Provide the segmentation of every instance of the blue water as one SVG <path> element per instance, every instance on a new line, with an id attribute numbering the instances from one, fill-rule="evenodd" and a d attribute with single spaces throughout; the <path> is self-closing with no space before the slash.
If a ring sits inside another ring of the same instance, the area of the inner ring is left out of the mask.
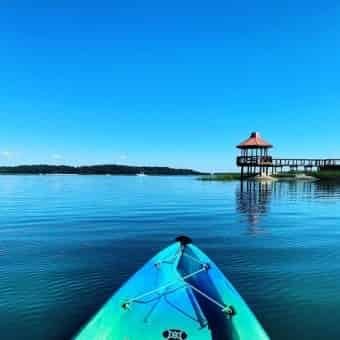
<path id="1" fill-rule="evenodd" d="M 242 189 L 239 182 L 219 183 L 198 181 L 190 177 L 39 176 L 0 176 L 0 339 L 68 339 L 81 327 L 116 289 L 149 258 L 180 234 L 187 234 L 212 258 L 244 297 L 273 339 L 340 339 L 340 186 L 315 183 L 278 182 L 271 184 L 245 184 Z"/>

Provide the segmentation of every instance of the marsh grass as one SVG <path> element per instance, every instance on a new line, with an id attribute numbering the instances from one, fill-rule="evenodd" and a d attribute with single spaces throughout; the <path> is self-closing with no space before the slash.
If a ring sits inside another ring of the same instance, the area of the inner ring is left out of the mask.
<path id="1" fill-rule="evenodd" d="M 311 175 L 319 179 L 319 180 L 326 181 L 340 182 L 340 170 L 321 170 L 323 171 L 312 172 Z"/>
<path id="2" fill-rule="evenodd" d="M 221 174 L 215 174 L 199 177 L 198 180 L 205 181 L 230 181 L 239 180 L 241 179 L 241 175 L 238 173 L 225 173 Z"/>

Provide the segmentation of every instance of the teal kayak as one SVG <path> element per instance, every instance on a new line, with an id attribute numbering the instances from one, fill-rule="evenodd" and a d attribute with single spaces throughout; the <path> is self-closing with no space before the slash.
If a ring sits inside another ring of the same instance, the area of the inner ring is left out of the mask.
<path id="1" fill-rule="evenodd" d="M 120 288 L 85 326 L 74 339 L 78 340 L 165 340 L 269 340 L 268 336 L 250 309 L 235 289 L 213 262 L 185 236 L 177 237 L 175 242 L 160 252 L 149 261 Z"/>

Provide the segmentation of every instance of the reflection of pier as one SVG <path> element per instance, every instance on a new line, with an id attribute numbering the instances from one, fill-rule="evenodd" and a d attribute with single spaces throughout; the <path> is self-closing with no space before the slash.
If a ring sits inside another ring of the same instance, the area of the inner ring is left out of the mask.
<path id="1" fill-rule="evenodd" d="M 269 149 L 274 146 L 263 139 L 257 132 L 253 132 L 248 139 L 236 146 L 241 150 L 241 155 L 237 157 L 237 166 L 241 167 L 241 179 L 245 176 L 253 176 L 259 174 L 265 173 L 265 174 L 281 172 L 288 170 L 295 171 L 302 170 L 306 172 L 314 170 L 330 170 L 340 168 L 340 159 L 317 159 L 299 158 L 295 159 L 291 158 L 274 158 L 269 155 Z"/>
<path id="2" fill-rule="evenodd" d="M 241 183 L 236 195 L 237 202 L 236 203 L 238 211 L 247 217 L 247 219 L 252 229 L 252 231 L 256 231 L 256 227 L 259 223 L 261 216 L 267 214 L 269 205 L 271 198 L 273 186 L 271 182 L 249 181 L 241 182 Z"/>
<path id="3" fill-rule="evenodd" d="M 235 197 L 235 207 L 237 212 L 241 219 L 242 226 L 245 227 L 248 234 L 255 235 L 266 233 L 276 226 L 278 217 L 279 223 L 290 225 L 294 222 L 296 211 L 301 219 L 305 218 L 306 211 L 310 212 L 311 217 L 320 219 L 317 224 L 325 219 L 325 224 L 330 223 L 335 229 L 337 224 L 337 219 L 328 220 L 327 208 L 336 211 L 340 198 L 340 183 L 330 183 L 319 181 L 312 182 L 308 181 L 268 181 L 246 180 L 239 183 L 236 188 Z M 319 211 L 314 211 L 315 208 L 318 209 L 322 207 L 326 208 Z M 273 226 L 268 224 L 269 220 L 273 222 Z M 296 226 L 301 227 L 300 222 Z M 295 205 L 300 206 L 295 209 Z M 288 217 L 286 222 L 285 216 Z M 293 214 L 293 216 L 288 215 Z"/>

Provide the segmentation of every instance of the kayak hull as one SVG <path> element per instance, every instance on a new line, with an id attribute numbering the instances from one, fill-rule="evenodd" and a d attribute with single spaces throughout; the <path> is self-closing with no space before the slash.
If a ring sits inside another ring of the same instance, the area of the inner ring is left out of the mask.
<path id="1" fill-rule="evenodd" d="M 88 323 L 74 339 L 79 340 L 91 339 L 102 340 L 152 340 L 163 339 L 176 340 L 265 340 L 269 338 L 252 312 L 238 293 L 217 267 L 202 251 L 192 244 L 185 245 L 180 242 L 176 242 L 160 252 L 149 261 L 118 290 Z"/>

